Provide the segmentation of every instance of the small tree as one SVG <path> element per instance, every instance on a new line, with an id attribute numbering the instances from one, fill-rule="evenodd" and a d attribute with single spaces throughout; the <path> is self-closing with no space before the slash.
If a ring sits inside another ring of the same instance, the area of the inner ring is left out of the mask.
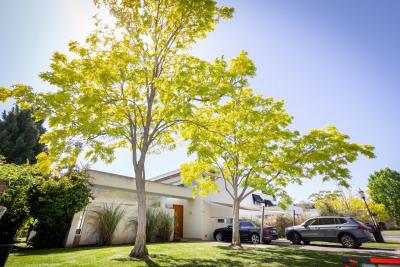
<path id="1" fill-rule="evenodd" d="M 388 168 L 384 168 L 371 174 L 368 180 L 368 186 L 370 190 L 370 194 L 372 199 L 376 202 L 384 205 L 389 215 L 393 217 L 400 226 L 400 173 L 396 171 L 392 170 Z"/>
<path id="2" fill-rule="evenodd" d="M 237 73 L 232 72 L 223 58 L 211 63 L 189 55 L 189 50 L 196 41 L 205 37 L 208 32 L 212 31 L 221 19 L 232 17 L 233 8 L 218 7 L 215 0 L 198 0 L 194 1 L 180 0 L 169 1 L 159 0 L 151 1 L 95 0 L 96 4 L 105 6 L 116 20 L 115 25 L 107 26 L 98 21 L 96 30 L 86 40 L 85 44 L 69 43 L 69 49 L 75 55 L 72 59 L 61 53 L 55 53 L 52 60 L 51 71 L 40 74 L 41 78 L 59 89 L 54 92 L 34 94 L 30 86 L 14 85 L 12 89 L 0 88 L 0 100 L 14 97 L 25 107 L 35 107 L 35 119 L 48 119 L 50 129 L 40 140 L 49 144 L 48 154 L 39 155 L 39 165 L 45 169 L 50 170 L 50 164 L 56 162 L 62 165 L 74 165 L 80 154 L 93 161 L 100 159 L 110 163 L 114 158 L 114 151 L 118 148 L 130 148 L 132 158 L 138 203 L 138 224 L 135 245 L 129 256 L 147 258 L 146 236 L 145 163 L 148 154 L 174 148 L 179 125 L 183 123 L 198 125 L 193 114 L 197 108 L 219 100 L 227 91 L 231 90 L 231 82 L 238 77 Z"/>
<path id="3" fill-rule="evenodd" d="M 333 180 L 346 187 L 350 175 L 347 165 L 357 159 L 358 154 L 363 154 L 369 157 L 374 157 L 372 146 L 348 142 L 349 137 L 341 133 L 332 125 L 319 130 L 313 129 L 306 136 L 288 128 L 293 118 L 283 109 L 283 101 L 278 101 L 253 94 L 251 89 L 243 87 L 236 90 L 213 108 L 201 111 L 197 116 L 207 124 L 207 129 L 187 125 L 184 137 L 189 143 L 189 153 L 197 153 L 197 159 L 193 162 L 181 165 L 183 182 L 191 184 L 196 180 L 195 195 L 198 191 L 202 195 L 217 190 L 216 179 L 223 178 L 224 188 L 232 199 L 233 209 L 233 225 L 232 246 L 240 246 L 239 229 L 239 210 L 241 201 L 251 194 L 256 190 L 262 190 L 265 194 L 276 196 L 283 203 L 290 202 L 285 190 L 287 185 L 293 183 L 301 184 L 302 180 L 321 175 L 324 181 Z M 246 65 L 238 65 L 241 70 L 252 69 L 251 61 Z"/>
<path id="4" fill-rule="evenodd" d="M 42 121 L 35 122 L 32 118 L 32 112 L 29 110 L 22 110 L 16 105 L 8 112 L 4 111 L 0 120 L 0 154 L 5 155 L 7 163 L 23 164 L 27 162 L 32 164 L 36 162 L 36 156 L 45 150 L 45 146 L 39 143 L 39 138 L 45 131 Z"/>

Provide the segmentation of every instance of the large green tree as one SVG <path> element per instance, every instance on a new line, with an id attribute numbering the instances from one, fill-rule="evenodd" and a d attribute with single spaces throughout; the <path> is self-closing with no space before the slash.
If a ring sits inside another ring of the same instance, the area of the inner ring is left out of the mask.
<path id="1" fill-rule="evenodd" d="M 49 171 L 51 164 L 56 162 L 62 165 L 73 165 L 80 154 L 93 161 L 100 159 L 110 163 L 114 158 L 114 150 L 118 148 L 130 148 L 138 200 L 138 224 L 135 245 L 130 255 L 134 257 L 147 257 L 146 238 L 145 165 L 147 155 L 174 147 L 180 124 L 187 123 L 200 127 L 194 114 L 196 109 L 216 103 L 227 91 L 232 90 L 233 81 L 240 79 L 241 74 L 222 58 L 209 62 L 190 55 L 189 50 L 196 41 L 205 37 L 208 32 L 212 31 L 221 19 L 232 17 L 233 8 L 218 7 L 215 0 L 146 0 L 138 1 L 116 0 L 97 0 L 95 4 L 106 6 L 115 20 L 115 25 L 104 25 L 99 20 L 95 31 L 87 37 L 85 43 L 72 42 L 68 45 L 73 58 L 58 52 L 53 55 L 50 71 L 40 74 L 41 78 L 59 89 L 48 93 L 34 93 L 31 87 L 16 84 L 10 89 L 0 88 L 0 98 L 16 97 L 18 103 L 26 107 L 36 107 L 35 118 L 40 119 L 48 119 L 49 127 L 48 132 L 41 137 L 41 141 L 49 144 L 48 153 L 39 154 L 39 166 Z M 245 57 L 239 56 L 234 63 L 238 65 Z"/>
<path id="2" fill-rule="evenodd" d="M 39 143 L 39 136 L 45 132 L 42 121 L 35 122 L 32 117 L 32 112 L 29 110 L 22 110 L 16 105 L 8 112 L 4 111 L 0 120 L 0 154 L 4 155 L 8 163 L 23 164 L 27 162 L 31 163 L 31 164 L 36 162 L 36 156 L 40 153 L 45 150 L 45 146 Z"/>
<path id="3" fill-rule="evenodd" d="M 250 88 L 245 87 L 246 83 L 245 78 L 242 82 L 243 87 L 239 87 L 226 97 L 212 109 L 204 110 L 199 110 L 197 116 L 208 127 L 195 127 L 186 124 L 184 136 L 189 143 L 189 152 L 197 154 L 197 160 L 181 166 L 183 181 L 189 185 L 196 181 L 195 192 L 206 194 L 211 191 L 217 190 L 217 180 L 222 178 L 225 189 L 232 199 L 233 211 L 233 225 L 232 246 L 240 246 L 239 225 L 239 214 L 240 204 L 244 199 L 255 191 L 260 190 L 266 194 L 276 196 L 283 204 L 291 201 L 285 190 L 287 185 L 294 183 L 299 184 L 305 179 L 309 179 L 315 176 L 321 176 L 324 181 L 333 180 L 344 186 L 348 185 L 347 180 L 351 177 L 347 165 L 357 159 L 359 153 L 374 158 L 372 146 L 349 142 L 349 136 L 339 132 L 333 125 L 322 129 L 314 129 L 305 135 L 291 129 L 292 117 L 284 110 L 283 101 L 278 101 L 255 94 Z M 252 62 L 248 60 L 246 64 L 239 65 L 242 72 L 254 73 Z"/>
<path id="4" fill-rule="evenodd" d="M 396 220 L 397 224 L 400 224 L 400 173 L 394 170 L 388 168 L 384 168 L 371 174 L 368 180 L 368 186 L 370 190 L 370 196 L 375 202 L 383 204 L 388 213 Z"/>

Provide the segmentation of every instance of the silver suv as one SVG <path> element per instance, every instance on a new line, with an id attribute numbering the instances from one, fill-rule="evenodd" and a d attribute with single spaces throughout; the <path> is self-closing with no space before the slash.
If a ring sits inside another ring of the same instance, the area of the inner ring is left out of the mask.
<path id="1" fill-rule="evenodd" d="M 286 238 L 294 244 L 299 244 L 302 242 L 307 245 L 312 241 L 340 242 L 344 247 L 351 248 L 356 248 L 361 246 L 361 244 L 373 240 L 370 228 L 364 224 L 351 217 L 331 216 L 324 216 L 310 219 L 300 225 L 286 228 L 285 233 Z"/>

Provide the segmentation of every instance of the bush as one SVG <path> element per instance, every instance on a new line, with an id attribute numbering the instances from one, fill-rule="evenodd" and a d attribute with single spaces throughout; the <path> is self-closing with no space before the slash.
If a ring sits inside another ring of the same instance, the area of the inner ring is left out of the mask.
<path id="1" fill-rule="evenodd" d="M 30 242 L 36 247 L 53 247 L 62 246 L 71 222 L 73 215 L 84 208 L 89 202 L 91 195 L 88 179 L 88 173 L 84 171 L 73 170 L 61 177 L 55 177 L 43 178 L 36 181 L 29 191 L 29 197 L 31 216 L 38 220 L 38 223 L 34 225 L 33 230 L 37 232 Z"/>
<path id="2" fill-rule="evenodd" d="M 40 176 L 34 167 L 27 164 L 23 165 L 7 164 L 0 164 L 0 180 L 8 181 L 8 185 L 1 199 L 1 205 L 5 206 L 7 210 L 1 219 L 0 228 L 0 243 L 12 243 L 16 233 L 21 226 L 30 218 L 28 192 L 35 180 Z"/>
<path id="3" fill-rule="evenodd" d="M 276 218 L 274 223 L 271 224 L 276 227 L 278 231 L 278 235 L 282 237 L 285 235 L 285 228 L 292 226 L 293 226 L 293 218 L 291 217 L 286 216 L 282 215 L 278 215 Z"/>
<path id="4" fill-rule="evenodd" d="M 173 216 L 168 213 L 168 211 L 164 210 L 159 210 L 157 216 L 157 222 L 156 239 L 159 241 L 165 242 L 169 241 L 173 231 L 174 225 L 174 220 Z"/>
<path id="5" fill-rule="evenodd" d="M 122 209 L 121 206 L 116 206 L 113 204 L 109 205 L 105 203 L 103 206 L 94 211 L 95 215 L 94 216 L 95 222 L 94 224 L 96 231 L 99 235 L 99 245 L 110 245 L 112 241 L 113 235 L 119 223 L 125 214 L 125 210 Z"/>
<path id="6" fill-rule="evenodd" d="M 159 208 L 149 207 L 146 212 L 146 242 L 150 242 L 155 239 L 163 242 L 169 241 L 170 237 L 171 237 L 174 225 L 174 218 L 165 210 Z M 137 217 L 133 217 L 130 221 L 132 225 L 137 226 Z"/>

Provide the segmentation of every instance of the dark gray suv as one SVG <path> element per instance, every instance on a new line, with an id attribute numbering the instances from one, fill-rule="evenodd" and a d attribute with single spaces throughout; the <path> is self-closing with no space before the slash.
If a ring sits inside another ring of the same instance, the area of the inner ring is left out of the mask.
<path id="1" fill-rule="evenodd" d="M 325 216 L 323 217 L 318 217 L 310 219 L 300 225 L 286 228 L 285 231 L 286 238 L 294 244 L 299 244 L 302 242 L 307 245 L 312 241 L 340 242 L 344 247 L 351 248 L 357 248 L 363 243 L 374 240 L 370 228 L 364 224 L 351 217 L 329 216 Z"/>

